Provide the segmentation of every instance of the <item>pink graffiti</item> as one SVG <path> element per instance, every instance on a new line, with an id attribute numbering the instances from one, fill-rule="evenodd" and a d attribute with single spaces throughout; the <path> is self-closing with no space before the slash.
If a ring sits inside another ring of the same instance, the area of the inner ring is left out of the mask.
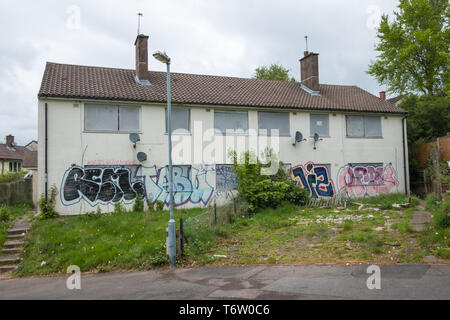
<path id="1" fill-rule="evenodd" d="M 341 168 L 338 174 L 338 181 L 339 191 L 345 191 L 349 197 L 353 197 L 376 196 L 393 192 L 398 185 L 399 184 L 397 178 L 396 173 L 391 164 L 385 167 L 369 165 L 363 166 L 357 166 L 353 167 L 348 165 Z"/>

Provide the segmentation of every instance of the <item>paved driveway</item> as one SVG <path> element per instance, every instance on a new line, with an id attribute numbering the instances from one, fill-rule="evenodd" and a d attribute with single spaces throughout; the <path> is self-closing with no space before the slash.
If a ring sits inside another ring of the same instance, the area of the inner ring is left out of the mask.
<path id="1" fill-rule="evenodd" d="M 38 277 L 4 280 L 0 280 L 0 299 L 284 299 L 450 299 L 450 265 L 393 265 L 381 266 L 381 289 L 368 290 L 366 282 L 369 276 L 366 265 L 351 266 L 337 265 L 324 265 L 298 266 L 220 266 L 189 269 L 170 269 L 142 272 L 115 272 L 99 274 L 81 274 L 81 290 L 69 290 L 66 286 L 67 276 Z"/>

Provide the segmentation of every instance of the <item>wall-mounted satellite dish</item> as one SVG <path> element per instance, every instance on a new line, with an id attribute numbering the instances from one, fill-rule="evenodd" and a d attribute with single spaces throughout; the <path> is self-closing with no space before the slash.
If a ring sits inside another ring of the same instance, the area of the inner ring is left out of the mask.
<path id="1" fill-rule="evenodd" d="M 305 138 L 304 140 L 302 133 L 300 131 L 296 131 L 293 143 L 293 145 L 297 145 L 295 144 L 306 140 Z"/>
<path id="2" fill-rule="evenodd" d="M 321 141 L 324 139 L 319 138 L 319 134 L 317 133 L 315 133 L 313 137 L 314 139 L 314 148 L 312 149 L 316 150 L 316 142 Z"/>
<path id="3" fill-rule="evenodd" d="M 139 142 L 140 141 L 140 137 L 139 134 L 135 133 L 130 133 L 129 136 L 130 141 L 133 143 L 133 147 L 136 148 L 136 142 Z"/>
<path id="4" fill-rule="evenodd" d="M 138 161 L 142 162 L 147 160 L 147 154 L 143 152 L 139 152 L 138 151 L 137 156 Z"/>

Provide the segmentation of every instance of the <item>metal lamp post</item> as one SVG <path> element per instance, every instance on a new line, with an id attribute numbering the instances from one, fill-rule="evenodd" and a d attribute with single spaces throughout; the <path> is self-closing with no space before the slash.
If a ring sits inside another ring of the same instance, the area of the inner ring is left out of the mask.
<path id="1" fill-rule="evenodd" d="M 172 156 L 172 143 L 171 136 L 172 138 L 171 121 L 171 98 L 170 75 L 170 57 L 164 52 L 156 51 L 153 55 L 155 59 L 161 62 L 166 64 L 167 68 L 167 124 L 168 136 L 169 158 L 169 193 L 170 219 L 168 225 L 168 244 L 170 265 L 173 267 L 175 266 L 176 256 L 176 226 L 173 214 L 173 179 Z"/>

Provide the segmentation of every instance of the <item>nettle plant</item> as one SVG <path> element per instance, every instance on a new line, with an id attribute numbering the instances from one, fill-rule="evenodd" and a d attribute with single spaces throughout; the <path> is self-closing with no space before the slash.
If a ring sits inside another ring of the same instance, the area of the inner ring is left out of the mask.
<path id="1" fill-rule="evenodd" d="M 305 205 L 309 197 L 308 193 L 302 186 L 298 186 L 295 182 L 289 179 L 288 175 L 283 169 L 283 164 L 274 155 L 273 150 L 265 150 L 263 158 L 271 160 L 267 165 L 263 165 L 253 152 L 247 151 L 240 155 L 239 160 L 237 153 L 233 151 L 229 153 L 234 165 L 233 170 L 237 176 L 237 180 L 239 196 L 247 202 L 249 212 L 253 213 L 262 208 L 272 207 L 276 208 L 283 202 L 288 202 L 297 205 Z M 273 160 L 278 163 L 276 172 L 272 175 L 262 174 L 264 168 L 271 167 Z"/>

